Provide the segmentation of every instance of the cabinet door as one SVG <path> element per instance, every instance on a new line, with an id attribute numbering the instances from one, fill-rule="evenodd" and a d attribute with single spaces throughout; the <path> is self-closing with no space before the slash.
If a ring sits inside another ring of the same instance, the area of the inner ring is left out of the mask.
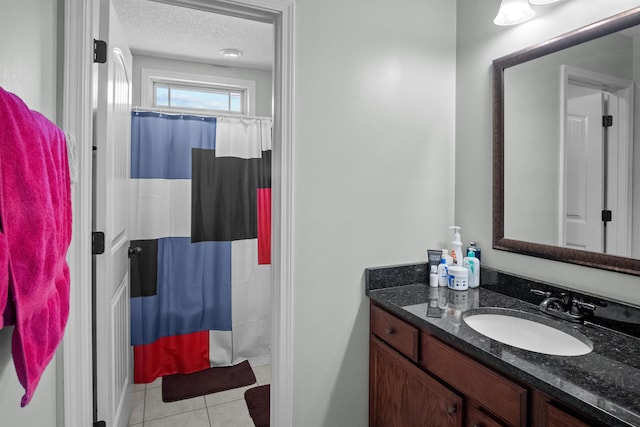
<path id="1" fill-rule="evenodd" d="M 402 388 L 406 380 L 406 372 L 389 355 L 383 344 L 376 339 L 372 338 L 370 345 L 370 399 L 369 403 L 370 409 L 370 420 L 369 425 L 372 427 L 401 427 L 400 421 Z"/>
<path id="2" fill-rule="evenodd" d="M 539 390 L 535 389 L 532 392 L 532 407 L 530 425 L 532 427 L 602 427 L 602 424 L 589 422 L 576 418 L 577 413 L 573 415 L 562 409 L 554 402 L 552 398 Z"/>
<path id="3" fill-rule="evenodd" d="M 450 390 L 435 380 L 381 341 L 372 335 L 370 351 L 370 420 L 369 425 L 373 427 L 462 427 L 462 399 Z"/>
<path id="4" fill-rule="evenodd" d="M 546 409 L 546 427 L 589 427 L 589 425 L 581 421 L 569 414 L 558 408 L 554 406 L 547 402 Z"/>

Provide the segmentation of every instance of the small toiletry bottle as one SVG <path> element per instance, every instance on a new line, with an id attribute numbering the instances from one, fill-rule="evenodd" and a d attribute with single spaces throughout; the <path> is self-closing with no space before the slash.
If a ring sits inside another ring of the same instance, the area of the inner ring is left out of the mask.
<path id="1" fill-rule="evenodd" d="M 429 283 L 430 287 L 438 287 L 438 278 L 437 267 L 436 265 L 432 265 L 431 267 L 429 279 Z"/>
<path id="2" fill-rule="evenodd" d="M 480 262 L 475 256 L 475 252 L 472 247 L 469 250 L 468 256 L 464 258 L 463 266 L 469 270 L 468 281 L 468 288 L 475 288 L 479 287 L 480 269 Z"/>
<path id="3" fill-rule="evenodd" d="M 481 248 L 477 247 L 476 242 L 471 241 L 469 245 L 466 249 L 466 251 L 467 257 L 469 252 L 472 248 L 474 250 L 475 258 L 479 261 L 481 262 Z"/>
<path id="4" fill-rule="evenodd" d="M 444 256 L 443 256 L 437 270 L 438 272 L 438 285 L 443 287 L 448 285 L 448 275 L 449 277 L 447 262 Z"/>
<path id="5" fill-rule="evenodd" d="M 452 244 L 452 250 L 451 255 L 453 259 L 455 265 L 462 266 L 463 260 L 464 255 L 462 251 L 462 243 L 461 239 L 460 232 L 461 227 L 457 226 L 450 226 L 449 229 L 453 229 L 454 237 Z"/>
<path id="6" fill-rule="evenodd" d="M 448 249 L 443 249 L 442 252 L 442 258 L 444 258 L 446 262 L 446 265 L 449 266 L 453 265 L 453 260 L 449 253 Z"/>

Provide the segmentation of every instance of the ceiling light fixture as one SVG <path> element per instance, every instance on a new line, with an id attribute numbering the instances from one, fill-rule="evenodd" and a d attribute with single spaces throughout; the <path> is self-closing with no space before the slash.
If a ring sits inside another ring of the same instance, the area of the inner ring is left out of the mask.
<path id="1" fill-rule="evenodd" d="M 224 57 L 231 58 L 236 58 L 241 57 L 243 53 L 241 50 L 233 48 L 224 48 L 219 51 Z"/>
<path id="2" fill-rule="evenodd" d="M 535 16 L 535 12 L 530 7 L 528 0 L 502 0 L 498 13 L 493 22 L 497 25 L 503 26 L 520 24 L 529 20 Z"/>

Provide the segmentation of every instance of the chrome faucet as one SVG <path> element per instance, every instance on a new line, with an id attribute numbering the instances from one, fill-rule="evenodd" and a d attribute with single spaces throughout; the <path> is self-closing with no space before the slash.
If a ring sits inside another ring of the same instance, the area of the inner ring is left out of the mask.
<path id="1" fill-rule="evenodd" d="M 540 303 L 539 307 L 540 311 L 559 318 L 565 320 L 576 323 L 580 323 L 584 320 L 585 314 L 585 310 L 589 310 L 592 314 L 596 309 L 595 305 L 590 303 L 584 302 L 582 299 L 574 297 L 561 293 L 559 297 L 555 297 L 549 292 L 542 291 L 532 288 L 530 292 L 536 295 L 545 296 L 545 299 Z"/>

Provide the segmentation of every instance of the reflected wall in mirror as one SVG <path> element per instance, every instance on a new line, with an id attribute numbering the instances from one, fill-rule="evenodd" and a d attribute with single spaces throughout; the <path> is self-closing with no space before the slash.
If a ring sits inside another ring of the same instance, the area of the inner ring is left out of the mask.
<path id="1" fill-rule="evenodd" d="M 494 248 L 632 274 L 640 275 L 640 90 L 636 87 L 640 80 L 640 8 L 636 8 L 557 38 L 495 60 L 493 64 L 494 88 Z"/>

